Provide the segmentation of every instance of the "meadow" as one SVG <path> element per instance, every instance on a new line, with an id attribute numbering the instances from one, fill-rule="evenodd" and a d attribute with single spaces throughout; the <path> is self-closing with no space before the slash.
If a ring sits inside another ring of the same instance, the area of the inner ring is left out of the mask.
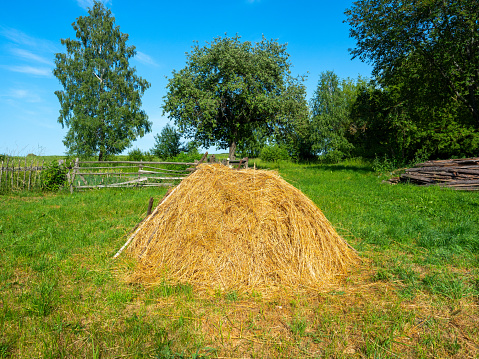
<path id="1" fill-rule="evenodd" d="M 116 188 L 70 193 L 66 190 L 57 193 L 17 192 L 0 196 L 0 358 L 144 358 L 433 358 L 442 357 L 473 358 L 479 355 L 479 192 L 461 192 L 435 186 L 421 187 L 406 184 L 392 185 L 381 183 L 385 177 L 373 171 L 370 164 L 359 161 L 344 162 L 336 165 L 279 163 L 266 163 L 256 160 L 256 166 L 274 170 L 314 201 L 336 229 L 361 256 L 363 263 L 355 268 L 336 286 L 320 292 L 296 293 L 268 298 L 254 293 L 216 291 L 207 295 L 186 284 L 168 283 L 153 287 L 127 283 L 125 277 L 131 262 L 111 259 L 136 224 L 145 217 L 149 198 L 153 197 L 156 205 L 166 192 L 167 188 Z"/>

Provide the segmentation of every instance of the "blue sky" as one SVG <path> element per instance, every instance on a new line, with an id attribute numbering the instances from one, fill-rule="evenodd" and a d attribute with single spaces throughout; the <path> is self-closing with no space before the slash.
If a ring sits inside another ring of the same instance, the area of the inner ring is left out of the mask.
<path id="1" fill-rule="evenodd" d="M 317 0 L 237 0 L 207 1 L 179 0 L 174 1 L 118 0 L 106 0 L 105 5 L 111 9 L 122 32 L 130 34 L 129 45 L 136 45 L 137 55 L 131 62 L 139 75 L 152 84 L 143 97 L 143 107 L 153 124 L 153 131 L 133 143 L 133 147 L 148 150 L 154 146 L 154 137 L 169 121 L 161 110 L 167 79 L 173 70 L 179 70 L 185 66 L 185 52 L 189 52 L 195 39 L 202 45 L 226 33 L 230 36 L 239 35 L 246 41 L 260 41 L 263 35 L 269 39 L 276 39 L 281 43 L 287 43 L 294 75 L 309 74 L 306 83 L 309 99 L 313 95 L 321 72 L 331 70 L 342 78 L 349 77 L 353 78 L 370 76 L 371 67 L 356 59 L 352 61 L 347 49 L 354 47 L 355 43 L 349 36 L 348 24 L 342 23 L 345 19 L 344 10 L 352 5 L 352 1 L 340 0 L 329 1 Z M 52 74 L 55 53 L 66 52 L 59 39 L 75 36 L 71 25 L 77 17 L 87 15 L 87 8 L 93 4 L 90 0 L 51 0 L 46 1 L 8 1 L 3 3 L 0 19 L 0 153 L 23 155 L 30 153 L 45 155 L 63 155 L 66 150 L 62 141 L 67 131 L 58 123 L 59 103 L 53 92 L 63 88 Z"/>

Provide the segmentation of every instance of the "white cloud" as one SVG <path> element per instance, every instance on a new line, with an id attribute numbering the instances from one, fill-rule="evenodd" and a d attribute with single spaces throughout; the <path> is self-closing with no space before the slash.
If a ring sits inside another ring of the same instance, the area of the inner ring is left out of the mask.
<path id="1" fill-rule="evenodd" d="M 52 65 L 52 61 L 38 55 L 37 55 L 30 51 L 17 48 L 14 48 L 10 50 L 15 56 L 22 58 L 22 59 L 31 61 L 45 64 Z"/>
<path id="2" fill-rule="evenodd" d="M 7 97 L 13 99 L 21 100 L 32 103 L 36 103 L 41 102 L 41 97 L 37 94 L 29 90 L 21 89 L 12 89 L 5 95 L 1 97 Z"/>
<path id="3" fill-rule="evenodd" d="M 42 68 L 38 67 L 28 66 L 22 65 L 24 66 L 1 66 L 3 67 L 10 71 L 22 73 L 29 74 L 37 76 L 43 76 L 47 77 L 52 76 L 52 70 L 49 68 L 42 67 Z"/>
<path id="4" fill-rule="evenodd" d="M 32 37 L 19 30 L 11 28 L 0 27 L 0 35 L 19 45 L 20 45 L 35 49 L 39 51 L 52 53 L 53 52 L 58 52 L 56 47 L 54 43 L 48 40 L 41 39 Z"/>
<path id="5" fill-rule="evenodd" d="M 137 51 L 136 55 L 134 58 L 139 62 L 148 65 L 158 66 L 158 65 L 154 60 L 153 58 L 143 52 Z"/>

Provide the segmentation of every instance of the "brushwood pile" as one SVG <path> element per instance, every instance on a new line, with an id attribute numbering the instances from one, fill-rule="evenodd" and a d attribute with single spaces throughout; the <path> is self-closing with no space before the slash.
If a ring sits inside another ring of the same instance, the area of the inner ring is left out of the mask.
<path id="1" fill-rule="evenodd" d="M 408 182 L 420 185 L 436 185 L 453 188 L 453 189 L 470 191 L 479 190 L 479 157 L 474 158 L 470 158 L 443 160 L 428 161 L 407 169 L 404 174 L 394 180 L 396 182 Z"/>
<path id="2" fill-rule="evenodd" d="M 283 289 L 320 289 L 339 280 L 358 259 L 356 252 L 340 237 L 318 207 L 300 191 L 281 178 L 276 172 L 252 169 L 234 170 L 220 164 L 200 164 L 195 171 L 170 192 L 137 229 L 127 252 L 135 259 L 137 265 L 130 277 L 131 281 L 151 284 L 169 281 L 191 284 L 198 288 L 247 291 L 256 291 L 266 294 Z"/>

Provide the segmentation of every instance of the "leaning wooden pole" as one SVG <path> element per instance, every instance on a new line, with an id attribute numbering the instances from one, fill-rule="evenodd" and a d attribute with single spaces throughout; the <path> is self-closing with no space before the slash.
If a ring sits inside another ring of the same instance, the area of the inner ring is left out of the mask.
<path id="1" fill-rule="evenodd" d="M 148 219 L 149 219 L 155 216 L 159 209 L 164 203 L 168 202 L 168 200 L 171 196 L 181 185 L 181 183 L 176 187 L 174 188 L 166 198 L 164 198 L 151 214 L 144 219 L 140 224 L 132 235 L 128 238 L 126 242 L 120 249 L 113 257 L 113 259 L 117 258 L 127 247 L 130 243 L 136 236 L 138 233 L 144 226 L 148 221 Z"/>

